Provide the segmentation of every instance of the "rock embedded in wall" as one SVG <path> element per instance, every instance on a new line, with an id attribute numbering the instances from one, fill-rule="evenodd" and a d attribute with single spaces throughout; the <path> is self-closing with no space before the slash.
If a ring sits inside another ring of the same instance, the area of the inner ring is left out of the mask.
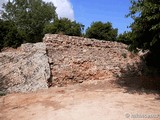
<path id="1" fill-rule="evenodd" d="M 141 56 L 132 53 L 127 50 L 127 45 L 121 43 L 115 42 L 92 39 L 85 38 L 72 36 L 53 34 L 46 34 L 43 40 L 44 43 L 39 43 L 33 44 L 29 43 L 21 45 L 20 49 L 4 51 L 0 53 L 0 93 L 24 92 L 35 91 L 40 89 L 44 89 L 48 88 L 48 82 L 49 80 L 49 87 L 51 85 L 63 86 L 67 84 L 81 83 L 85 80 L 100 80 L 111 79 L 117 77 L 126 77 L 135 76 L 141 73 L 141 71 L 144 65 L 143 61 L 141 60 Z"/>
<path id="2" fill-rule="evenodd" d="M 48 58 L 46 54 L 46 45 L 43 43 L 38 43 L 34 44 L 28 43 L 26 44 L 22 44 L 20 48 L 18 50 L 6 52 L 5 51 L 1 53 L 0 54 L 0 91 L 3 92 L 7 93 L 20 92 L 24 92 L 35 91 L 40 89 L 44 89 L 48 88 L 47 80 L 50 78 L 50 67 L 48 62 Z"/>
<path id="3" fill-rule="evenodd" d="M 46 34 L 43 40 L 47 47 L 48 55 L 53 63 L 51 69 L 51 70 L 53 85 L 63 86 L 63 85 L 71 83 L 75 83 L 80 82 L 86 80 L 102 80 L 115 77 L 127 77 L 137 75 L 140 73 L 143 67 L 143 62 L 139 56 L 128 51 L 127 48 L 128 46 L 124 44 L 116 42 L 106 41 L 101 40 L 91 39 L 80 37 L 71 36 L 54 34 Z"/>

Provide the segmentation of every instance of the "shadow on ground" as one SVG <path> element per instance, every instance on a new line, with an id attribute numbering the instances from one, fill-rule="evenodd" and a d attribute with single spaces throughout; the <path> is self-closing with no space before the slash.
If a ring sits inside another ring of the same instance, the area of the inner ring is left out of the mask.
<path id="1" fill-rule="evenodd" d="M 119 87 L 123 87 L 126 91 L 125 92 L 133 94 L 133 93 L 144 94 L 142 93 L 149 94 L 158 94 L 160 95 L 160 76 L 141 76 L 137 77 L 124 77 L 118 78 L 115 82 Z M 160 97 L 159 95 L 159 98 L 156 98 L 160 100 Z"/>

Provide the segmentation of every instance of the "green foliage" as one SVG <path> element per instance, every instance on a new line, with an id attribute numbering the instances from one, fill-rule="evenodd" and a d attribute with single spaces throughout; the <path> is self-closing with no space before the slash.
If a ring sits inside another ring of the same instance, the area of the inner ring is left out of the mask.
<path id="1" fill-rule="evenodd" d="M 97 22 L 93 22 L 90 27 L 87 28 L 86 33 L 86 37 L 91 38 L 93 38 L 102 40 L 115 41 L 117 37 L 117 35 L 118 29 L 115 29 L 113 28 L 111 23 L 110 22 L 104 23 L 99 21 Z"/>
<path id="2" fill-rule="evenodd" d="M 24 42 L 21 40 L 23 39 L 19 33 L 16 27 L 13 22 L 10 21 L 6 21 L 0 20 L 0 39 L 1 37 L 0 42 L 0 49 L 2 49 L 4 47 L 17 47 Z"/>
<path id="3" fill-rule="evenodd" d="M 132 3 L 132 7 L 130 7 L 130 14 L 127 15 L 130 16 L 134 19 L 134 22 L 130 26 L 133 32 L 132 39 L 134 40 L 133 43 L 133 48 L 139 47 L 140 48 L 146 49 L 150 49 L 159 41 L 160 37 L 160 13 L 160 1 L 158 0 L 132 0 L 131 3 Z"/>
<path id="4" fill-rule="evenodd" d="M 123 34 L 119 34 L 117 38 L 117 42 L 121 42 L 125 44 L 130 45 L 132 42 L 131 38 L 132 32 L 126 32 L 126 30 Z"/>
<path id="5" fill-rule="evenodd" d="M 81 23 L 76 23 L 76 21 L 72 21 L 66 18 L 62 18 L 60 19 L 56 19 L 53 23 L 46 25 L 44 29 L 44 33 L 48 33 L 57 34 L 61 33 L 66 35 L 75 36 L 82 36 L 82 32 L 84 29 L 84 25 L 80 24 Z"/>
<path id="6" fill-rule="evenodd" d="M 55 9 L 54 5 L 51 3 L 46 3 L 41 0 L 11 0 L 13 1 L 8 1 L 8 3 L 3 5 L 4 11 L 2 12 L 2 16 L 3 20 L 11 21 L 14 22 L 15 26 L 16 26 L 18 31 L 24 39 L 24 42 L 34 42 L 41 41 L 43 34 L 43 29 L 46 23 L 47 23 L 54 20 L 56 16 Z"/>
<path id="7" fill-rule="evenodd" d="M 127 15 L 130 16 L 134 19 L 134 21 L 131 25 L 132 33 L 132 43 L 131 48 L 135 50 L 136 48 L 149 49 L 151 52 L 150 56 L 148 57 L 149 63 L 150 64 L 160 67 L 160 1 L 158 0 L 133 0 L 131 1 L 132 5 L 130 8 L 130 13 Z"/>

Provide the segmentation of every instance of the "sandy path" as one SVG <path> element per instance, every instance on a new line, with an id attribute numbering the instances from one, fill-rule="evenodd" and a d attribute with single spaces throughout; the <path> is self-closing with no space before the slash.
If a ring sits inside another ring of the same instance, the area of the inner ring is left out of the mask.
<path id="1" fill-rule="evenodd" d="M 36 93 L 20 94 L 11 94 L 6 96 L 0 97 L 0 120 L 121 120 L 138 119 L 138 117 L 142 120 L 160 120 L 160 100 L 156 99 L 159 96 L 156 94 L 148 94 L 144 93 L 140 95 L 136 93 L 132 94 L 125 92 L 125 89 L 119 88 L 110 84 L 106 81 L 88 81 L 82 84 L 72 85 L 67 87 L 57 88 L 50 88 L 49 90 L 41 91 Z"/>

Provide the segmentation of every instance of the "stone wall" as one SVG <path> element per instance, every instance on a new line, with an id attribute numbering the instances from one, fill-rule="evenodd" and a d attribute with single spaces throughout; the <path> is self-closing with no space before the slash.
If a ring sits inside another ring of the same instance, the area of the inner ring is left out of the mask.
<path id="1" fill-rule="evenodd" d="M 143 63 L 138 55 L 132 53 L 127 50 L 127 45 L 121 43 L 115 42 L 106 41 L 102 41 L 80 37 L 62 35 L 54 34 L 46 34 L 43 40 L 44 43 L 46 43 L 47 49 L 47 53 L 50 59 L 51 74 L 52 76 L 50 80 L 51 81 L 53 86 L 55 85 L 62 86 L 66 84 L 73 83 L 82 82 L 85 80 L 102 80 L 107 79 L 112 77 L 116 77 L 131 76 L 140 74 L 140 72 L 143 66 Z"/>
<path id="2" fill-rule="evenodd" d="M 104 80 L 109 78 L 118 77 L 128 77 L 133 76 L 140 74 L 141 70 L 143 67 L 143 63 L 140 56 L 132 53 L 127 50 L 127 45 L 121 43 L 106 41 L 102 41 L 80 37 L 62 35 L 54 34 L 46 34 L 43 40 L 44 43 L 40 43 L 32 44 L 30 43 L 24 44 L 19 48 L 15 50 L 11 49 L 8 51 L 4 51 L 0 53 L 0 92 L 8 93 L 17 92 L 24 92 L 35 91 L 40 89 L 44 89 L 48 88 L 48 80 L 52 86 L 63 86 L 67 84 L 80 83 L 86 80 Z"/>
<path id="3" fill-rule="evenodd" d="M 48 61 L 48 58 L 46 54 L 46 47 L 44 43 L 40 43 L 32 44 L 26 43 L 28 44 L 23 44 L 19 49 L 0 53 L 0 92 L 3 93 L 22 92 L 35 91 L 39 89 L 44 89 L 48 88 L 47 80 L 50 78 L 50 69 Z"/>

